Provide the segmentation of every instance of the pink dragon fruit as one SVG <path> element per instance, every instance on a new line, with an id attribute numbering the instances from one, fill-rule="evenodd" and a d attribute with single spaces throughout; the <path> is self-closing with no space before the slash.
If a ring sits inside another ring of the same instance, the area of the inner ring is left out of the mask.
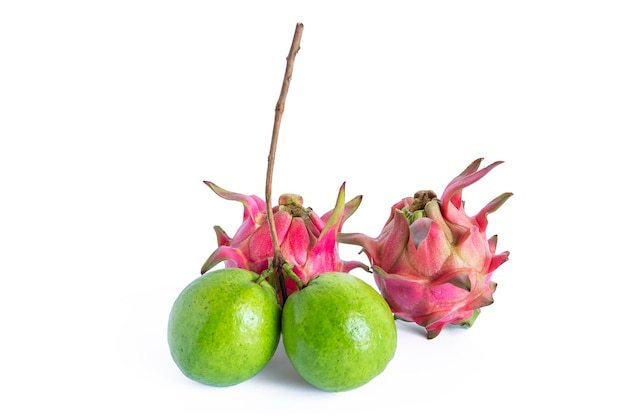
<path id="1" fill-rule="evenodd" d="M 491 280 L 493 271 L 508 260 L 509 251 L 495 255 L 497 236 L 486 238 L 487 214 L 496 211 L 513 193 L 504 193 L 491 201 L 473 217 L 465 213 L 462 190 L 480 179 L 503 161 L 498 161 L 480 170 L 481 158 L 473 162 L 446 186 L 440 201 L 433 191 L 421 191 L 399 202 L 392 207 L 391 214 L 378 238 L 372 238 L 360 233 L 339 233 L 338 242 L 361 246 L 371 263 L 376 284 L 397 318 L 407 321 L 412 321 L 425 328 L 429 339 L 436 337 L 446 325 L 453 324 L 471 327 L 482 307 L 492 304 L 496 283 Z"/>
<path id="2" fill-rule="evenodd" d="M 340 189 L 334 209 L 320 217 L 310 208 L 304 208 L 302 196 L 291 194 L 284 194 L 279 197 L 278 206 L 273 207 L 274 219 L 279 245 L 284 259 L 301 283 L 305 285 L 313 277 L 324 272 L 348 272 L 357 267 L 369 270 L 367 266 L 357 261 L 343 262 L 339 257 L 336 237 L 346 219 L 354 213 L 361 203 L 362 196 L 358 196 L 345 204 L 345 182 Z M 229 237 L 220 226 L 214 226 L 217 235 L 218 247 L 205 262 L 201 270 L 204 273 L 223 261 L 226 267 L 237 267 L 255 272 L 260 274 L 268 270 L 274 254 L 267 215 L 265 201 L 254 195 L 248 196 L 224 190 L 211 182 L 204 181 L 219 197 L 240 202 L 244 205 L 243 222 L 233 237 Z M 290 278 L 285 281 L 287 295 L 297 290 L 297 286 Z"/>

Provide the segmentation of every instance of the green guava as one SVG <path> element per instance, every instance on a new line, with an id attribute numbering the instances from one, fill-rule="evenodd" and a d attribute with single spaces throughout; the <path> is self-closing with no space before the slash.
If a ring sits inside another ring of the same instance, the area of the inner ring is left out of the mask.
<path id="1" fill-rule="evenodd" d="M 275 291 L 266 281 L 253 272 L 237 268 L 226 268 L 207 272 L 189 284 L 177 297 L 170 312 L 168 324 L 168 342 L 172 358 L 180 370 L 191 379 L 204 384 L 215 386 L 231 386 L 242 382 L 252 377 L 262 370 L 274 354 L 280 339 L 281 308 L 278 303 Z"/>
<path id="2" fill-rule="evenodd" d="M 322 390 L 335 392 L 351 390 L 363 385 L 382 373 L 395 354 L 397 342 L 396 325 L 388 304 L 374 288 L 359 278 L 346 273 L 328 272 L 316 276 L 305 287 L 289 296 L 283 306 L 282 321 L 283 344 L 287 355 L 294 368 L 303 379 Z"/>

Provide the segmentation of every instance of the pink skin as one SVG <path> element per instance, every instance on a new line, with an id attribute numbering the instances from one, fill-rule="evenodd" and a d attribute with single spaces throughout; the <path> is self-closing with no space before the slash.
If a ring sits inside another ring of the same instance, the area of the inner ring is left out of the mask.
<path id="1" fill-rule="evenodd" d="M 345 182 L 340 189 L 335 208 L 319 218 L 311 209 L 306 210 L 306 215 L 302 216 L 293 215 L 284 207 L 289 203 L 294 203 L 301 208 L 302 197 L 286 194 L 279 198 L 279 205 L 273 208 L 277 237 L 282 255 L 302 283 L 306 285 L 313 277 L 321 273 L 335 271 L 347 273 L 358 266 L 368 271 L 368 266 L 356 261 L 343 262 L 339 257 L 336 237 L 346 219 L 352 215 L 361 203 L 362 196 L 358 196 L 345 204 Z M 248 196 L 227 191 L 208 181 L 205 183 L 220 197 L 230 200 L 240 201 L 244 205 L 243 222 L 232 239 L 219 226 L 215 227 L 218 243 L 218 247 L 207 260 L 200 271 L 204 273 L 214 267 L 220 262 L 224 262 L 226 267 L 237 267 L 253 271 L 260 274 L 267 270 L 274 254 L 266 212 L 266 203 L 256 196 Z M 298 287 L 291 279 L 286 280 L 287 294 L 297 291 Z"/>
<path id="2" fill-rule="evenodd" d="M 508 259 L 509 252 L 495 254 L 497 237 L 486 238 L 487 215 L 500 207 L 513 194 L 505 193 L 494 199 L 474 216 L 469 216 L 463 209 L 462 190 L 480 179 L 502 162 L 496 162 L 478 171 L 482 159 L 477 159 L 447 185 L 440 200 L 432 199 L 424 207 L 425 217 L 417 218 L 410 225 L 406 213 L 415 198 L 409 196 L 393 206 L 388 220 L 378 238 L 372 238 L 359 233 L 339 233 L 338 242 L 360 245 L 372 264 L 375 282 L 394 313 L 400 318 L 414 322 L 426 328 L 429 338 L 436 337 L 446 324 L 461 324 L 470 325 L 480 307 L 491 304 L 496 286 L 491 280 L 492 272 Z"/>

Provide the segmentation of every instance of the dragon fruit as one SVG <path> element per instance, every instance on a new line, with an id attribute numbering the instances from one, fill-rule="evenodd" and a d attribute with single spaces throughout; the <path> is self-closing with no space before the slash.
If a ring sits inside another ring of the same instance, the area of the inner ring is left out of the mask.
<path id="1" fill-rule="evenodd" d="M 365 264 L 357 261 L 342 261 L 339 256 L 336 237 L 346 219 L 354 213 L 361 203 L 362 196 L 358 196 L 345 204 L 345 182 L 340 189 L 334 209 L 319 217 L 312 209 L 303 207 L 303 198 L 295 194 L 284 194 L 279 197 L 278 205 L 273 207 L 274 218 L 279 246 L 285 261 L 302 285 L 306 285 L 311 278 L 323 272 L 348 272 L 357 267 L 370 270 Z M 237 267 L 261 274 L 267 271 L 270 266 L 274 254 L 267 215 L 265 201 L 254 195 L 249 196 L 228 191 L 219 187 L 212 182 L 204 181 L 221 198 L 242 202 L 244 207 L 243 222 L 231 239 L 220 226 L 214 226 L 217 236 L 218 248 L 210 255 L 200 270 L 203 274 L 223 261 L 226 267 Z M 289 278 L 285 283 L 287 296 L 298 289 L 298 285 Z"/>
<path id="2" fill-rule="evenodd" d="M 496 283 L 491 280 L 493 271 L 509 259 L 509 251 L 495 255 L 497 236 L 486 238 L 487 214 L 496 211 L 513 193 L 504 193 L 494 199 L 474 216 L 470 216 L 465 212 L 462 190 L 482 178 L 502 161 L 495 162 L 479 170 L 482 157 L 471 163 L 463 172 L 448 184 L 439 200 L 433 191 L 419 191 L 412 197 L 405 198 L 392 207 L 391 214 L 378 238 L 372 238 L 360 233 L 339 233 L 338 242 L 361 246 L 371 264 L 376 285 L 398 319 L 414 322 L 425 328 L 429 339 L 436 337 L 446 325 L 452 324 L 470 327 L 480 312 L 480 308 L 492 304 Z"/>

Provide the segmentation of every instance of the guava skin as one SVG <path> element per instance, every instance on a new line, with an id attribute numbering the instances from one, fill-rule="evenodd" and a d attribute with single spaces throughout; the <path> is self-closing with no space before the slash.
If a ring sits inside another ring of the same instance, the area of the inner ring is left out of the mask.
<path id="1" fill-rule="evenodd" d="M 274 354 L 280 339 L 281 308 L 278 303 L 274 289 L 264 280 L 258 282 L 258 275 L 253 272 L 236 268 L 225 268 L 207 272 L 189 284 L 177 297 L 170 312 L 168 324 L 168 342 L 172 358 L 181 371 L 192 380 L 212 386 L 231 386 L 249 379 L 265 367 Z"/>
<path id="2" fill-rule="evenodd" d="M 367 383 L 382 372 L 394 356 L 397 344 L 396 324 L 389 306 L 375 289 L 359 278 L 346 273 L 331 272 L 321 274 L 311 280 L 308 285 L 288 297 L 283 308 L 282 321 L 283 344 L 287 355 L 294 368 L 306 381 L 320 389 L 333 392 L 352 390 Z"/>

